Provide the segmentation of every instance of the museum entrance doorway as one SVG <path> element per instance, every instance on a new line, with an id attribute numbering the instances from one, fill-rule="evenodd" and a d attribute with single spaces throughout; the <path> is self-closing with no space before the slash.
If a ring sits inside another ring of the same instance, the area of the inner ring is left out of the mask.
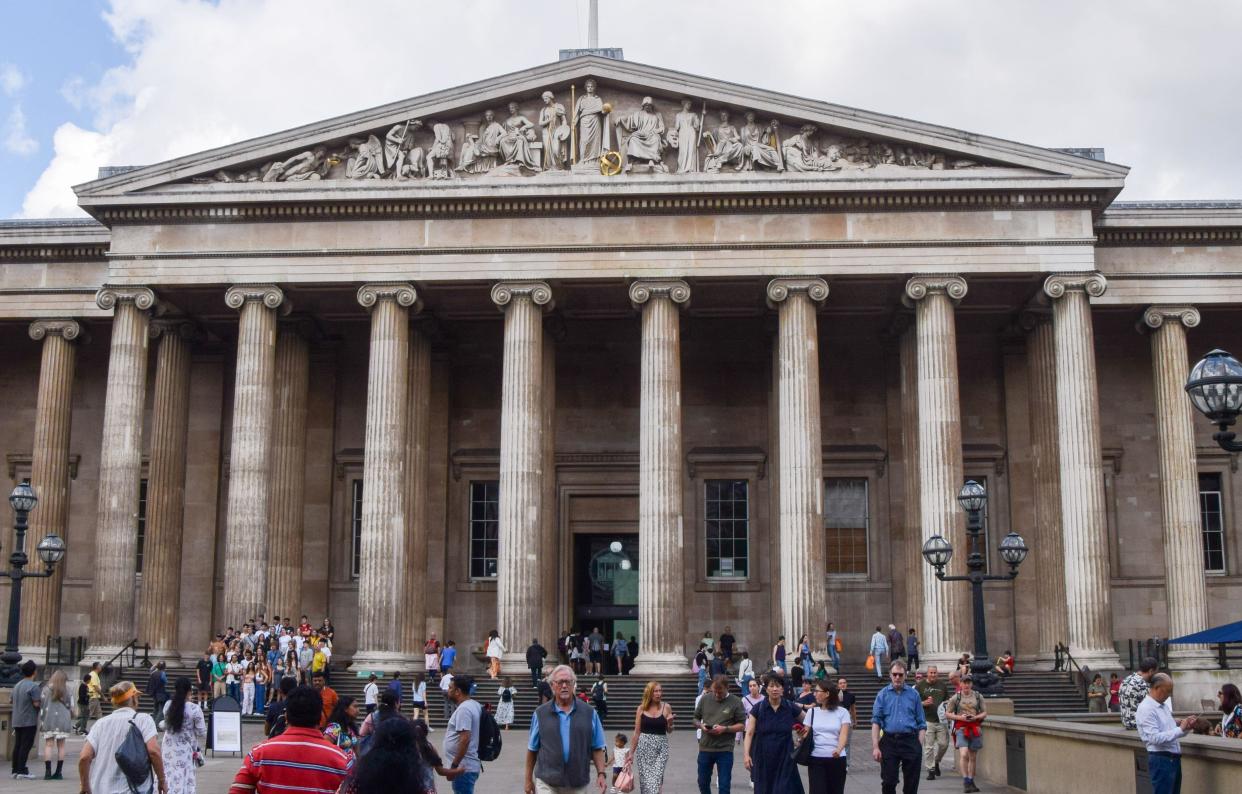
<path id="1" fill-rule="evenodd" d="M 613 641 L 619 631 L 628 639 L 639 636 L 638 621 L 638 533 L 610 533 L 606 534 L 574 534 L 573 614 L 575 626 L 587 635 L 597 627 L 608 641 L 604 664 L 605 673 L 616 674 L 615 656 L 611 652 Z"/>

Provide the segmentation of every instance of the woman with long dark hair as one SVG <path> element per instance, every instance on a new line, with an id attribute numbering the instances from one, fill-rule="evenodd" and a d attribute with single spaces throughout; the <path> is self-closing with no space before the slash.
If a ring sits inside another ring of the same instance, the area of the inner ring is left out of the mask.
<path id="1" fill-rule="evenodd" d="M 435 791 L 433 771 L 425 762 L 416 740 L 414 725 L 406 719 L 389 719 L 381 722 L 376 728 L 368 750 L 358 761 L 341 788 L 342 794 L 387 794 L 391 792 L 410 792 L 420 794 L 431 794 Z"/>
<path id="2" fill-rule="evenodd" d="M 175 680 L 173 698 L 164 705 L 165 732 L 160 743 L 169 794 L 195 794 L 196 789 L 194 756 L 207 733 L 206 725 L 200 706 L 188 700 L 192 685 L 187 677 L 179 677 Z"/>
<path id="3" fill-rule="evenodd" d="M 1220 725 L 1220 735 L 1231 738 L 1242 738 L 1242 694 L 1237 686 L 1231 683 L 1225 683 L 1218 693 L 1220 705 L 1220 710 L 1223 715 Z"/>
<path id="4" fill-rule="evenodd" d="M 341 750 L 352 756 L 354 752 L 354 746 L 358 743 L 359 735 L 356 722 L 359 710 L 354 698 L 347 696 L 340 696 L 335 706 L 330 713 L 323 731 L 324 738 L 333 743 Z"/>

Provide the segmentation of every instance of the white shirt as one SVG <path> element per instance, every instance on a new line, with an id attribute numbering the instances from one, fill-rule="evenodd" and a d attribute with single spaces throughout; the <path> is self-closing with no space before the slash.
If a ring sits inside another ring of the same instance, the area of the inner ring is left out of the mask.
<path id="1" fill-rule="evenodd" d="M 426 699 L 426 683 L 425 682 L 420 682 L 415 686 L 413 701 L 425 703 Z"/>
<path id="2" fill-rule="evenodd" d="M 364 687 L 364 705 L 376 705 L 378 701 L 378 686 L 373 680 Z"/>
<path id="3" fill-rule="evenodd" d="M 748 658 L 743 658 L 740 663 L 738 670 L 738 678 L 739 684 L 747 677 L 754 677 L 753 661 Z"/>
<path id="4" fill-rule="evenodd" d="M 489 639 L 487 650 L 487 656 L 490 658 L 501 658 L 505 650 L 503 645 L 498 637 Z"/>
<path id="5" fill-rule="evenodd" d="M 90 787 L 93 794 L 128 794 L 130 790 L 126 777 L 113 758 L 128 733 L 131 718 L 142 735 L 144 742 L 148 742 L 157 735 L 155 723 L 149 714 L 136 714 L 132 708 L 121 708 L 101 719 L 91 728 L 86 740 L 93 748 L 95 756 L 91 764 L 89 775 Z"/>
<path id="6" fill-rule="evenodd" d="M 629 747 L 619 747 L 614 749 L 613 767 L 618 769 L 624 766 L 624 765 L 629 752 Z"/>
<path id="7" fill-rule="evenodd" d="M 1139 734 L 1149 752 L 1167 752 L 1181 755 L 1180 738 L 1187 734 L 1176 722 L 1165 706 L 1149 695 L 1138 706 L 1135 717 Z"/>
<path id="8" fill-rule="evenodd" d="M 439 685 L 442 691 L 446 693 L 451 685 L 453 678 L 452 673 L 446 673 L 441 678 Z"/>
<path id="9" fill-rule="evenodd" d="M 872 635 L 869 646 L 869 650 L 872 654 L 879 655 L 887 654 L 888 648 L 887 637 L 882 633 L 877 631 Z"/>
<path id="10" fill-rule="evenodd" d="M 842 726 L 852 724 L 849 710 L 840 706 L 832 711 L 816 706 L 807 713 L 802 722 L 811 729 L 814 743 L 812 751 L 812 757 L 830 758 L 838 746 Z M 843 747 L 840 756 L 847 756 L 848 747 Z"/>
<path id="11" fill-rule="evenodd" d="M 281 634 L 278 638 L 278 645 L 279 651 L 282 657 L 287 654 L 293 638 L 286 634 Z"/>

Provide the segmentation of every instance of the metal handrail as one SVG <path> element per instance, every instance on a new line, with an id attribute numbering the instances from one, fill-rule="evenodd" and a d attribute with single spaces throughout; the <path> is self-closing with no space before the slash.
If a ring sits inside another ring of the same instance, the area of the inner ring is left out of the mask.
<path id="1" fill-rule="evenodd" d="M 112 658 L 103 664 L 103 669 L 110 670 L 117 661 L 121 660 L 123 664 L 117 665 L 118 674 L 122 674 L 125 666 L 123 662 L 124 656 L 128 651 L 130 655 L 129 666 L 139 666 L 138 651 L 141 647 L 143 652 L 141 665 L 148 668 L 152 665 L 149 658 L 149 644 L 139 645 L 138 639 L 135 638 L 126 643 Z"/>
<path id="2" fill-rule="evenodd" d="M 1063 656 L 1065 663 L 1062 670 L 1071 674 L 1071 678 L 1079 691 L 1081 697 L 1086 698 L 1089 690 L 1091 670 L 1079 664 L 1071 654 L 1067 645 L 1063 643 L 1057 643 L 1057 652 Z"/>
<path id="3" fill-rule="evenodd" d="M 1221 670 L 1231 669 L 1230 661 L 1242 662 L 1242 643 L 1216 643 L 1218 665 Z"/>
<path id="4" fill-rule="evenodd" d="M 64 637 L 48 635 L 47 637 L 44 657 L 48 665 L 65 666 L 77 665 L 85 655 L 85 650 L 87 646 L 87 638 L 83 636 Z M 65 650 L 66 639 L 68 643 L 68 651 Z"/>

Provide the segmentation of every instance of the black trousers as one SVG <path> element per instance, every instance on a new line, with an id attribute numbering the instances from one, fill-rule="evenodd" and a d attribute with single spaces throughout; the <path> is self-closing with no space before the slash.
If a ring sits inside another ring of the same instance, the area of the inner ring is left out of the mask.
<path id="1" fill-rule="evenodd" d="M 808 766 L 809 788 L 810 794 L 844 794 L 847 773 L 846 757 L 828 758 L 820 758 L 812 757 Z"/>
<path id="2" fill-rule="evenodd" d="M 12 774 L 28 773 L 27 762 L 29 754 L 34 745 L 37 726 L 14 727 L 15 738 L 12 761 Z"/>
<path id="3" fill-rule="evenodd" d="M 916 733 L 894 735 L 886 733 L 880 740 L 881 759 L 881 794 L 896 794 L 899 770 L 902 778 L 904 794 L 916 794 L 919 785 L 921 749 Z"/>

